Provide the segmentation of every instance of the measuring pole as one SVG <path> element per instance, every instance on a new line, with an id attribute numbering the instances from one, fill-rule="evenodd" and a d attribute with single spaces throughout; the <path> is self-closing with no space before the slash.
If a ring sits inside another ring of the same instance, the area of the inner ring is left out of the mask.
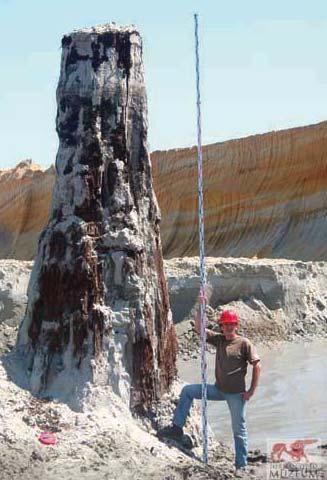
<path id="1" fill-rule="evenodd" d="M 198 162 L 198 205 L 199 227 L 199 248 L 200 270 L 200 295 L 201 299 L 200 304 L 201 332 L 201 367 L 202 389 L 202 427 L 203 449 L 203 463 L 208 464 L 208 436 L 207 413 L 207 370 L 206 347 L 206 300 L 205 295 L 206 279 L 205 262 L 204 239 L 204 219 L 203 196 L 203 180 L 202 157 L 201 119 L 200 79 L 199 54 L 198 21 L 198 14 L 194 14 L 195 34 L 195 49 L 196 71 L 197 127 Z"/>

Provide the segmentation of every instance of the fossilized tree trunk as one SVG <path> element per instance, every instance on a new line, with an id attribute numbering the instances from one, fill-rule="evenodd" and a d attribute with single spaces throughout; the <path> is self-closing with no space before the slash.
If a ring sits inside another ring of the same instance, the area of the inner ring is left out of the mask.
<path id="1" fill-rule="evenodd" d="M 112 24 L 90 29 L 80 30 L 63 37 L 61 71 L 57 94 L 57 127 L 60 143 L 56 164 L 57 175 L 49 223 L 40 236 L 37 256 L 29 287 L 27 312 L 20 329 L 17 346 L 26 355 L 31 389 L 35 392 L 51 395 L 80 395 L 88 382 L 109 386 L 134 408 L 148 405 L 168 389 L 176 373 L 176 337 L 170 314 L 169 302 L 163 268 L 159 228 L 160 217 L 152 186 L 151 171 L 147 145 L 147 109 L 142 60 L 142 46 L 139 34 L 134 28 L 119 28 Z"/>

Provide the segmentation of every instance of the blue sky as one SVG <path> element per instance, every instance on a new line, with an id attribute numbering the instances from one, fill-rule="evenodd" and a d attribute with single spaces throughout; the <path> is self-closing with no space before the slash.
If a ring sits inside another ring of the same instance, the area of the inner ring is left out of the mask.
<path id="1" fill-rule="evenodd" d="M 77 28 L 115 21 L 120 24 L 136 24 L 143 37 L 149 112 L 149 144 L 151 150 L 190 146 L 196 143 L 193 18 L 193 12 L 200 14 L 201 48 L 201 82 L 203 125 L 203 143 L 210 143 L 267 131 L 309 124 L 327 119 L 327 2 L 323 0 L 232 0 L 221 2 L 214 0 L 119 1 L 101 0 L 0 0 L 0 56 L 1 64 L 0 87 L 0 139 L 1 145 L 0 168 L 10 167 L 27 157 L 45 167 L 54 162 L 58 144 L 55 128 L 56 103 L 55 92 L 59 73 L 61 36 Z"/>

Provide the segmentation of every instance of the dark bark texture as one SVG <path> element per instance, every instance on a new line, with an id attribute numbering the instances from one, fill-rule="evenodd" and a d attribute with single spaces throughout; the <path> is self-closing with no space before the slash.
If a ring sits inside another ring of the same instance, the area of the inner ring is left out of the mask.
<path id="1" fill-rule="evenodd" d="M 56 123 L 60 144 L 56 162 L 57 174 L 49 222 L 39 238 L 38 252 L 29 287 L 27 312 L 20 328 L 17 347 L 26 355 L 31 388 L 36 393 L 51 395 L 81 395 L 87 383 L 109 386 L 136 410 L 146 409 L 168 389 L 176 374 L 177 341 L 171 315 L 163 266 L 159 227 L 160 215 L 152 186 L 151 168 L 147 147 L 147 109 L 140 34 L 133 28 L 119 28 L 113 24 L 79 31 L 63 37 L 61 71 L 57 94 L 58 111 Z"/>

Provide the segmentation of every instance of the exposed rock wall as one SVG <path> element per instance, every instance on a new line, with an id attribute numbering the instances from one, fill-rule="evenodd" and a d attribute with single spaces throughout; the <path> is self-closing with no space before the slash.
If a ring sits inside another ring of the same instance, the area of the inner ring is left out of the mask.
<path id="1" fill-rule="evenodd" d="M 39 238 L 38 251 L 29 285 L 27 312 L 19 332 L 18 348 L 25 356 L 32 390 L 38 393 L 71 397 L 81 394 L 89 382 L 109 386 L 134 408 L 146 407 L 168 389 L 176 373 L 175 365 L 177 345 L 163 269 L 159 227 L 159 212 L 152 186 L 150 163 L 147 147 L 147 110 L 140 35 L 134 28 L 118 28 L 114 24 L 77 31 L 63 37 L 61 70 L 57 93 L 57 130 L 60 142 L 56 163 L 57 174 L 49 221 Z"/>
<path id="2" fill-rule="evenodd" d="M 15 168 L 7 170 L 0 170 L 0 258 L 4 258 L 25 259 L 29 260 L 35 257 L 37 249 L 37 240 L 48 219 L 49 210 L 55 178 L 55 172 L 54 167 L 50 167 L 48 170 L 44 171 L 30 160 L 26 160 L 19 163 Z"/>
<path id="3" fill-rule="evenodd" d="M 327 260 L 327 152 L 327 121 L 316 125 L 253 136 L 237 140 L 205 146 L 203 154 L 206 255 L 213 256 L 288 258 L 306 260 Z M 161 234 L 165 258 L 198 255 L 197 194 L 196 148 L 156 152 L 151 154 L 154 176 L 154 184 L 162 216 Z"/>
<path id="4" fill-rule="evenodd" d="M 327 121 L 316 125 L 269 133 L 211 145 L 204 146 L 204 181 L 206 253 L 213 256 L 288 258 L 304 260 L 327 260 L 327 245 L 325 241 L 327 230 Z M 161 234 L 165 258 L 198 255 L 196 153 L 194 148 L 152 153 L 154 185 L 162 215 Z M 33 259 L 36 249 L 36 238 L 46 222 L 54 177 L 51 171 L 34 173 L 26 166 L 24 177 L 20 178 L 13 172 L 0 172 L 0 258 Z"/>

